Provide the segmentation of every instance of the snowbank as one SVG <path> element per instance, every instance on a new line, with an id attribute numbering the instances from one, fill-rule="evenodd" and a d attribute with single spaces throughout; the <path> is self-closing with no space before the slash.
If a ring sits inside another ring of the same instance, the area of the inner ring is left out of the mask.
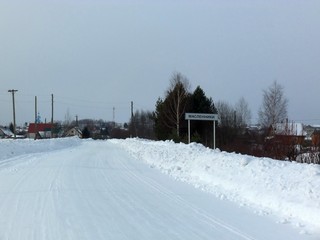
<path id="1" fill-rule="evenodd" d="M 75 138 L 48 139 L 41 140 L 23 139 L 0 139 L 0 163 L 14 157 L 17 157 L 22 155 L 29 154 L 41 153 L 56 150 L 62 149 L 78 145 L 80 145 L 81 141 L 80 139 L 75 137 Z"/>
<path id="2" fill-rule="evenodd" d="M 310 165 L 291 162 L 278 161 L 266 158 L 259 158 L 243 155 L 223 152 L 206 148 L 202 145 L 193 143 L 188 145 L 180 143 L 176 144 L 170 141 L 160 142 L 150 141 L 138 139 L 127 139 L 125 140 L 112 140 L 110 141 L 120 146 L 136 158 L 143 161 L 148 164 L 177 179 L 191 184 L 198 188 L 214 194 L 221 199 L 227 199 L 238 203 L 243 206 L 247 206 L 254 209 L 259 214 L 273 214 L 280 218 L 279 222 L 284 223 L 291 223 L 297 226 L 304 226 L 319 230 L 320 228 L 320 165 Z"/>

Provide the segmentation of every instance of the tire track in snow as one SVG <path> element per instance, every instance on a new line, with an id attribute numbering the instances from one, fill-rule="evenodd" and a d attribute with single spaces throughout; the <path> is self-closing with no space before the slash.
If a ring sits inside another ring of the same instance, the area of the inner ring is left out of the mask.
<path id="1" fill-rule="evenodd" d="M 144 175 L 143 177 L 137 174 L 124 163 L 120 160 L 119 163 L 126 171 L 128 173 L 134 178 L 158 192 L 162 195 L 173 201 L 183 205 L 187 208 L 194 212 L 198 219 L 203 222 L 207 223 L 211 227 L 216 229 L 221 228 L 230 232 L 244 240 L 256 240 L 256 239 L 248 235 L 235 227 L 230 225 L 219 219 L 213 216 L 208 214 L 203 210 L 187 201 L 177 194 L 169 190 L 153 180 L 149 177 Z"/>
<path id="2" fill-rule="evenodd" d="M 21 204 L 21 194 L 22 194 L 19 190 L 26 180 L 30 175 L 33 170 L 32 165 L 36 164 L 40 160 L 36 158 L 30 159 L 30 155 L 25 155 L 14 158 L 13 163 L 9 161 L 6 162 L 5 167 L 1 168 L 2 171 L 8 170 L 6 174 L 10 176 L 11 181 L 8 183 L 6 183 L 6 189 L 1 189 L 0 192 L 1 199 L 0 202 L 0 212 L 2 213 L 7 211 L 7 206 L 12 206 L 12 212 L 6 219 L 6 223 L 2 225 L 8 225 L 8 230 L 1 233 L 3 238 L 9 239 L 9 237 L 15 230 L 14 226 L 16 225 L 15 219 L 19 212 Z"/>
<path id="3" fill-rule="evenodd" d="M 121 159 L 117 157 L 111 158 L 108 157 L 104 158 L 100 158 L 100 162 L 103 166 L 107 162 L 111 162 L 109 166 L 112 170 L 112 172 L 117 171 L 121 172 L 116 178 L 122 183 L 118 184 L 114 183 L 115 178 L 114 174 L 113 176 L 108 175 L 109 171 L 105 171 L 105 169 L 101 169 L 100 172 L 103 176 L 105 181 L 106 187 L 109 191 L 108 192 L 110 198 L 108 203 L 114 205 L 115 209 L 119 209 L 119 215 L 122 216 L 122 222 L 125 223 L 124 226 L 121 226 L 121 224 L 116 224 L 115 229 L 112 231 L 118 231 L 123 238 L 128 240 L 137 239 L 154 239 L 155 237 L 154 233 L 150 233 L 144 229 L 140 227 L 132 226 L 133 222 L 131 222 L 134 217 L 141 218 L 141 216 L 130 216 L 129 212 L 138 211 L 135 205 L 137 203 L 131 199 L 135 197 L 132 195 L 128 196 L 128 193 L 124 192 L 119 188 L 127 185 L 134 184 L 131 180 L 132 180 L 131 175 L 128 175 L 126 169 L 119 168 L 119 159 Z M 166 239 L 167 235 L 158 229 L 157 235 L 157 239 Z M 128 235 L 127 230 L 123 231 L 122 227 L 130 228 L 132 233 Z M 142 220 L 135 219 L 135 223 L 139 222 Z M 149 215 L 150 218 L 154 218 L 154 216 Z M 118 170 L 114 169 L 115 165 Z M 127 182 L 128 179 L 131 182 Z M 115 154 L 114 156 L 116 156 L 116 151 Z M 134 235 L 132 234 L 134 231 Z"/>
<path id="4" fill-rule="evenodd" d="M 52 239 L 52 236 L 56 236 L 60 232 L 54 232 L 55 228 L 54 224 L 56 209 L 54 199 L 57 199 L 61 188 L 61 174 L 65 161 L 53 158 L 61 152 L 39 153 L 20 156 L 15 158 L 13 163 L 9 163 L 3 171 L 1 177 L 5 175 L 4 179 L 8 180 L 5 186 L 6 189 L 1 189 L 0 194 L 0 213 L 6 213 L 6 222 L 2 226 L 3 230 L 0 234 L 0 239 Z M 11 169 L 17 169 L 13 172 Z"/>
<path id="5" fill-rule="evenodd" d="M 123 155 L 123 151 L 113 151 L 111 155 L 113 156 L 112 159 L 108 159 L 111 163 L 111 167 L 117 167 L 112 172 L 113 176 L 108 175 L 108 172 L 102 171 L 105 176 L 106 182 L 111 191 L 112 197 L 117 202 L 120 209 L 119 215 L 123 215 L 123 220 L 126 228 L 131 228 L 131 232 L 134 232 L 134 235 L 127 235 L 125 239 L 211 239 L 205 229 L 204 225 L 199 224 L 199 222 L 194 222 L 196 226 L 189 226 L 187 231 L 185 224 L 189 224 L 181 214 L 182 212 L 180 207 L 178 211 L 178 215 L 172 214 L 172 206 L 170 206 L 172 202 L 159 198 L 163 195 L 157 195 L 155 191 L 151 188 L 132 176 L 129 169 L 120 164 L 121 161 L 126 161 L 123 157 L 128 155 Z M 195 218 L 187 211 L 183 211 L 185 217 L 193 219 Z M 203 231 L 199 231 L 198 226 L 201 226 Z M 116 179 L 117 183 L 114 182 Z"/>

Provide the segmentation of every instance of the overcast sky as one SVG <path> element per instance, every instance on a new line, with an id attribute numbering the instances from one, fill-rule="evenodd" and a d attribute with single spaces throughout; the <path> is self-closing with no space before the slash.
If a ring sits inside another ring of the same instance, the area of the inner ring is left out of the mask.
<path id="1" fill-rule="evenodd" d="M 262 101 L 262 92 L 276 80 L 284 87 L 284 92 L 289 101 L 288 111 L 290 120 L 320 125 L 320 109 L 319 105 L 320 87 L 320 0 L 270 0 L 266 1 L 254 0 L 168 0 L 150 1 L 66 0 L 48 1 L 0 0 L 0 125 L 8 125 L 12 120 L 12 101 L 8 89 L 17 89 L 16 98 L 16 115 L 18 124 L 34 121 L 34 97 L 38 96 L 38 110 L 43 121 L 51 119 L 51 94 L 54 94 L 55 120 L 64 120 L 67 113 L 72 117 L 102 119 L 112 121 L 115 106 L 115 121 L 120 122 L 128 122 L 130 115 L 130 102 L 134 101 L 134 109 L 153 110 L 158 97 L 163 97 L 173 72 L 180 72 L 189 79 L 193 90 L 199 85 L 214 102 L 221 100 L 234 104 L 243 96 L 248 103 L 253 114 L 252 123 L 257 122 L 257 113 Z"/>

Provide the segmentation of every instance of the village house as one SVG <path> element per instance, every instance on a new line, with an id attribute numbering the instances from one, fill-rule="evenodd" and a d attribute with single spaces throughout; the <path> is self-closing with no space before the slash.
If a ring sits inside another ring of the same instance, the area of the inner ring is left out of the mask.
<path id="1" fill-rule="evenodd" d="M 11 132 L 9 128 L 4 127 L 0 127 L 0 138 L 9 138 L 13 137 L 14 134 Z"/>
<path id="2" fill-rule="evenodd" d="M 79 136 L 77 137 L 82 138 L 82 131 L 77 127 L 72 127 L 68 129 L 63 133 L 63 137 L 68 137 Z"/>
<path id="3" fill-rule="evenodd" d="M 269 134 L 265 141 L 265 152 L 268 156 L 277 159 L 285 160 L 283 159 L 295 160 L 301 151 L 301 148 L 304 142 L 306 136 L 306 132 L 304 131 L 302 123 L 291 123 L 287 121 L 282 123 L 273 124 L 270 128 Z"/>
<path id="4" fill-rule="evenodd" d="M 287 121 L 284 123 L 277 123 L 272 125 L 271 130 L 271 135 L 270 133 L 271 138 L 273 138 L 277 141 L 284 143 L 298 145 L 304 144 L 303 143 L 307 133 L 304 131 L 303 124 L 301 123 L 291 123 Z"/>
<path id="5" fill-rule="evenodd" d="M 30 138 L 36 139 L 41 138 L 51 138 L 51 134 L 52 126 L 54 126 L 50 123 L 30 123 L 28 129 L 27 137 Z"/>

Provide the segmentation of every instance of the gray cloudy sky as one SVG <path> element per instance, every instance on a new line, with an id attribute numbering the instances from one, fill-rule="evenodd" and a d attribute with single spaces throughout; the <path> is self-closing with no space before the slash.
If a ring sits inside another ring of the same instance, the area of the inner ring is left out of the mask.
<path id="1" fill-rule="evenodd" d="M 284 87 L 285 94 L 289 101 L 289 120 L 320 124 L 319 92 L 320 88 L 320 0 L 207 0 L 116 1 L 100 0 L 73 0 L 48 1 L 0 0 L 0 125 L 8 125 L 12 120 L 12 101 L 7 89 L 18 89 L 16 96 L 17 123 L 32 122 L 34 118 L 34 96 L 38 96 L 38 109 L 43 120 L 51 120 L 51 93 L 55 96 L 55 119 L 63 121 L 67 112 L 73 117 L 112 120 L 114 106 L 116 122 L 127 122 L 130 116 L 130 102 L 134 101 L 135 109 L 153 110 L 158 97 L 163 97 L 173 71 L 181 72 L 189 79 L 193 90 L 200 85 L 208 97 L 212 97 L 214 101 L 224 100 L 234 105 L 242 96 L 248 102 L 253 115 L 252 123 L 257 121 L 257 113 L 262 101 L 262 90 L 268 88 L 275 79 Z"/>

